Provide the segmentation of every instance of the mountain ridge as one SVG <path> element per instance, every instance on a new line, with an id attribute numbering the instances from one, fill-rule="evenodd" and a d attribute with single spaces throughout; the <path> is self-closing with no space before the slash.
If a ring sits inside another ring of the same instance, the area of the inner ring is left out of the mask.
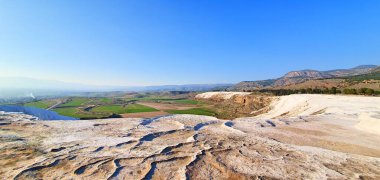
<path id="1" fill-rule="evenodd" d="M 0 98 L 26 97 L 30 97 L 32 93 L 33 94 L 39 96 L 50 95 L 60 95 L 64 94 L 67 95 L 71 93 L 99 92 L 112 92 L 114 91 L 131 92 L 170 91 L 211 91 L 221 89 L 225 89 L 232 86 L 233 84 L 224 83 L 206 84 L 194 84 L 172 85 L 143 86 L 111 86 L 89 85 L 77 83 L 73 83 L 54 80 L 43 80 L 30 78 L 20 77 L 0 77 Z"/>
<path id="2" fill-rule="evenodd" d="M 239 91 L 256 89 L 267 88 L 275 88 L 292 85 L 304 82 L 308 80 L 317 79 L 339 78 L 342 77 L 353 76 L 371 73 L 373 71 L 380 71 L 380 66 L 372 65 L 360 65 L 355 67 L 347 69 L 336 69 L 324 71 L 320 71 L 311 69 L 300 70 L 296 71 L 291 71 L 287 73 L 283 76 L 275 79 L 260 80 L 254 81 L 242 81 L 227 90 L 235 90 Z"/>

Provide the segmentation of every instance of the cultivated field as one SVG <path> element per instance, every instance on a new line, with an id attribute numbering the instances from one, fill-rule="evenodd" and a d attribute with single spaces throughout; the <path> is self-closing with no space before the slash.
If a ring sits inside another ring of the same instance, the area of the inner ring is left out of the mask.
<path id="1" fill-rule="evenodd" d="M 84 119 L 93 119 L 113 117 L 151 117 L 155 115 L 178 114 L 188 114 L 209 115 L 211 116 L 216 114 L 203 103 L 192 99 L 188 96 L 163 95 L 163 96 L 155 94 L 151 95 L 137 94 L 133 94 L 133 96 L 117 97 L 88 98 L 84 97 L 71 97 L 52 100 L 50 99 L 30 102 L 23 104 L 26 106 L 31 106 L 46 109 L 50 109 L 62 115 Z"/>

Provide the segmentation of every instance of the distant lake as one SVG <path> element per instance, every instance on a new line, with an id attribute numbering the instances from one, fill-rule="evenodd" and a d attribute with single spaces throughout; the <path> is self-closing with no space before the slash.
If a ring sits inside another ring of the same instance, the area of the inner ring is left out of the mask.
<path id="1" fill-rule="evenodd" d="M 58 113 L 51 111 L 39 108 L 22 106 L 12 105 L 1 105 L 0 107 L 0 111 L 11 112 L 19 112 L 30 115 L 35 116 L 39 118 L 39 120 L 78 120 L 78 118 L 76 118 L 65 116 L 59 115 Z"/>

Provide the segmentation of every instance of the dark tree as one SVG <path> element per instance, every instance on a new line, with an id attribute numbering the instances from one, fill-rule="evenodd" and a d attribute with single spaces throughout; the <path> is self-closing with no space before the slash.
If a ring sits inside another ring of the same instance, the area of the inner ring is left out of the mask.
<path id="1" fill-rule="evenodd" d="M 345 94 L 357 94 L 357 93 L 356 89 L 344 89 L 343 92 Z"/>
<path id="2" fill-rule="evenodd" d="M 330 94 L 337 94 L 337 88 L 336 87 L 332 87 L 330 90 Z"/>
<path id="3" fill-rule="evenodd" d="M 362 95 L 366 94 L 366 92 L 368 88 L 361 88 L 358 90 L 358 94 L 362 94 Z"/>
<path id="4" fill-rule="evenodd" d="M 374 95 L 375 93 L 376 92 L 372 89 L 367 88 L 365 92 L 366 95 Z"/>

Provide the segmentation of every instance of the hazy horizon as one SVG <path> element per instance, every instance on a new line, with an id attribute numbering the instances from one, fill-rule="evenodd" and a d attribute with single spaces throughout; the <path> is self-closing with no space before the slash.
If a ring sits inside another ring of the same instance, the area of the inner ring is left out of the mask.
<path id="1" fill-rule="evenodd" d="M 235 84 L 242 81 L 252 81 L 267 80 L 265 79 L 243 79 L 236 82 L 223 82 L 201 83 L 191 83 L 185 84 L 187 83 L 177 84 L 155 84 L 137 85 L 115 84 L 106 84 L 108 83 L 101 84 L 97 84 L 85 83 L 68 81 L 57 79 L 31 78 L 33 77 L 11 76 L 1 76 L 0 74 L 0 80 L 6 80 L 6 82 L 2 82 L 2 84 L 0 84 L 0 88 L 2 88 L 4 84 L 8 87 L 12 86 L 17 87 L 23 84 L 28 84 L 32 87 L 35 80 L 36 81 L 54 83 L 64 83 L 73 85 L 78 86 L 103 87 L 112 88 L 126 88 L 131 87 L 129 88 L 138 87 L 163 86 L 171 86 L 192 85 L 200 85 L 205 84 L 203 85 L 212 84 Z M 321 70 L 309 68 L 308 69 L 304 69 L 292 70 L 285 73 L 287 73 L 293 71 L 314 70 L 320 71 L 337 70 L 335 69 L 331 69 Z M 270 79 L 274 79 L 279 78 L 286 74 L 283 74 L 277 77 L 267 78 Z M 352 67 L 346 69 L 349 69 L 354 68 L 359 66 L 363 66 L 363 64 Z M 373 65 L 378 66 L 377 64 L 365 64 L 368 65 Z M 37 84 L 34 84 L 35 86 L 39 86 L 38 82 Z M 16 82 L 12 82 L 12 80 L 16 80 Z M 339 69 L 344 69 L 342 68 L 336 68 Z M 14 85 L 11 84 L 14 83 Z"/>

